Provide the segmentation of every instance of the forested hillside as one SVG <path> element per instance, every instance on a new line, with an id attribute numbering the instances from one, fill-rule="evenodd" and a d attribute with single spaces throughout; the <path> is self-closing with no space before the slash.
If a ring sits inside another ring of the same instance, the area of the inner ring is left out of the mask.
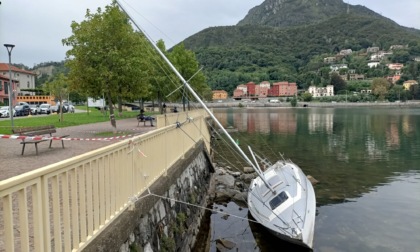
<path id="1" fill-rule="evenodd" d="M 352 49 L 355 53 L 343 60 L 351 61 L 353 57 L 366 51 L 368 47 L 376 46 L 383 50 L 388 50 L 392 44 L 408 45 L 407 53 L 411 61 L 413 56 L 420 56 L 420 35 L 398 25 L 388 19 L 375 16 L 359 15 L 355 13 L 342 14 L 315 24 L 288 28 L 254 25 L 243 25 L 208 28 L 188 38 L 184 42 L 186 48 L 195 52 L 199 61 L 203 66 L 210 85 L 214 89 L 223 89 L 230 92 L 239 84 L 251 81 L 258 82 L 266 80 L 271 81 L 282 81 L 297 82 L 300 88 L 308 86 L 308 72 L 314 70 L 316 75 L 319 68 L 324 66 L 322 58 L 335 55 L 343 49 Z M 366 66 L 369 59 L 366 54 L 363 59 Z M 360 74 L 367 69 L 356 69 Z"/>

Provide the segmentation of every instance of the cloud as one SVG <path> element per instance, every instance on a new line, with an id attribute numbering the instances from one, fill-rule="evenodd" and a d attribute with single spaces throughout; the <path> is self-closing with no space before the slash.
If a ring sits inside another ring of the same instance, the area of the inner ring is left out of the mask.
<path id="1" fill-rule="evenodd" d="M 10 43 L 16 45 L 12 53 L 12 62 L 24 64 L 31 67 L 35 64 L 44 62 L 64 60 L 67 48 L 62 45 L 61 40 L 71 35 L 71 26 L 72 21 L 80 22 L 84 20 L 87 8 L 96 13 L 98 7 L 103 8 L 111 3 L 111 0 L 77 0 L 65 1 L 61 0 L 55 1 L 47 0 L 27 1 L 3 0 L 0 6 L 0 44 Z M 244 18 L 251 8 L 261 4 L 264 0 L 214 0 L 210 1 L 204 0 L 165 0 L 155 1 L 119 0 L 138 24 L 142 26 L 155 41 L 163 39 L 168 48 L 190 36 L 208 27 L 234 25 Z M 349 4 L 361 4 L 391 19 L 404 26 L 420 28 L 420 0 L 405 0 L 398 2 L 387 0 L 349 0 Z M 6 48 L 0 49 L 0 62 L 8 62 Z"/>

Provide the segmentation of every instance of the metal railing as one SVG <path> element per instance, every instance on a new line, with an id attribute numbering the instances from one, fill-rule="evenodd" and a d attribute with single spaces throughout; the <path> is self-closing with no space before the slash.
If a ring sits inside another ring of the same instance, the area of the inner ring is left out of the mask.
<path id="1" fill-rule="evenodd" d="M 203 113 L 198 111 L 194 114 L 178 113 L 178 120 L 183 116 L 182 125 L 172 124 L 133 138 L 125 140 L 88 153 L 23 174 L 0 182 L 0 251 L 80 251 L 131 205 L 130 199 L 141 194 L 161 176 L 166 173 L 167 169 L 182 157 L 202 139 L 208 148 L 210 139 L 209 134 Z"/>

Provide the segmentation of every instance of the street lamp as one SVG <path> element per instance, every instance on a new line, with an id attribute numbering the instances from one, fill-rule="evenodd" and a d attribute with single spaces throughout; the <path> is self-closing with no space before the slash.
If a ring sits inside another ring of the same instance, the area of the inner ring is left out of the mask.
<path id="1" fill-rule="evenodd" d="M 12 129 L 14 128 L 13 115 L 13 103 L 12 105 L 13 98 L 12 94 L 13 90 L 12 83 L 11 62 L 11 53 L 15 45 L 9 44 L 4 44 L 8 52 L 9 60 L 9 89 L 8 87 L 9 95 L 9 114 L 11 122 Z"/>

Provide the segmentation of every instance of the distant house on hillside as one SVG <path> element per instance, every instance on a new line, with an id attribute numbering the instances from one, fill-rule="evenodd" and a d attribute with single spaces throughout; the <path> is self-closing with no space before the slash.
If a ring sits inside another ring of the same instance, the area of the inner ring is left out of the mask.
<path id="1" fill-rule="evenodd" d="M 365 75 L 364 74 L 350 73 L 349 76 L 349 80 L 363 80 L 365 79 Z"/>
<path id="2" fill-rule="evenodd" d="M 213 90 L 212 93 L 213 93 L 212 98 L 214 100 L 224 100 L 228 98 L 228 93 L 224 90 Z"/>
<path id="3" fill-rule="evenodd" d="M 333 85 L 329 85 L 325 87 L 322 87 L 310 86 L 308 91 L 312 96 L 313 97 L 321 97 L 334 96 L 334 89 Z"/>
<path id="4" fill-rule="evenodd" d="M 335 63 L 336 61 L 336 57 L 335 56 L 333 57 L 328 57 L 324 58 L 324 63 L 331 64 L 331 63 Z"/>
<path id="5" fill-rule="evenodd" d="M 410 90 L 411 86 L 416 85 L 418 85 L 418 82 L 415 80 L 408 80 L 404 82 L 403 85 L 404 89 L 406 90 Z"/>
<path id="6" fill-rule="evenodd" d="M 388 68 L 391 70 L 401 70 L 404 66 L 404 64 L 398 63 L 390 63 L 392 64 L 387 64 Z"/>
<path id="7" fill-rule="evenodd" d="M 407 46 L 401 45 L 391 45 L 390 48 L 390 50 L 403 49 L 407 48 Z"/>
<path id="8" fill-rule="evenodd" d="M 343 49 L 345 50 L 341 50 L 339 54 L 342 55 L 351 55 L 352 53 L 352 49 Z"/>
<path id="9" fill-rule="evenodd" d="M 377 53 L 379 51 L 379 47 L 371 47 L 367 48 L 367 53 Z"/>
<path id="10" fill-rule="evenodd" d="M 368 64 L 367 64 L 369 67 L 370 68 L 376 67 L 381 64 L 380 63 L 379 61 L 371 61 L 373 62 L 368 62 Z"/>
<path id="11" fill-rule="evenodd" d="M 400 80 L 401 76 L 401 74 L 398 70 L 395 74 L 396 75 L 386 77 L 387 80 L 394 84 L 399 80 Z"/>
<path id="12" fill-rule="evenodd" d="M 338 69 L 346 69 L 348 68 L 347 64 L 333 64 L 335 65 L 331 65 L 330 68 L 332 72 L 336 72 L 340 70 Z"/>

